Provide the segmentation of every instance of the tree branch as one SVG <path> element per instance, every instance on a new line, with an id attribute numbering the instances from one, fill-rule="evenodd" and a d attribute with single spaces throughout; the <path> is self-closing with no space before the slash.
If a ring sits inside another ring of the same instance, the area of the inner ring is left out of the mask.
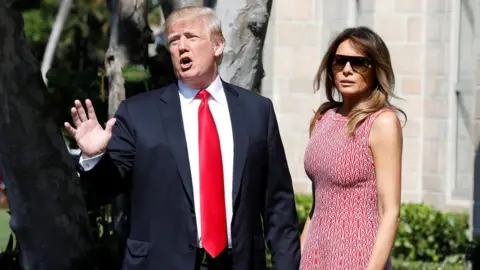
<path id="1" fill-rule="evenodd" d="M 62 0 L 60 6 L 59 10 L 56 17 L 45 51 L 42 62 L 41 66 L 41 70 L 42 74 L 45 84 L 48 84 L 48 81 L 46 77 L 46 74 L 50 68 L 52 62 L 55 54 L 56 48 L 62 32 L 63 27 L 67 18 L 68 18 L 69 13 L 72 6 L 72 0 Z"/>

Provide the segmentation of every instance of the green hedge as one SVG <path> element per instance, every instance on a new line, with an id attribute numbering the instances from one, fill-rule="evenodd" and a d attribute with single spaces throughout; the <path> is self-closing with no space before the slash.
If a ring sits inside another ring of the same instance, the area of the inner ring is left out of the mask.
<path id="1" fill-rule="evenodd" d="M 467 238 L 467 231 L 469 227 L 468 214 L 464 213 L 453 213 L 440 211 L 430 206 L 423 204 L 404 203 L 401 207 L 401 213 L 400 222 L 392 253 L 394 269 L 425 270 L 435 269 L 458 270 L 469 269 L 465 263 L 470 251 L 479 252 L 479 248 L 474 248 L 473 243 Z M 312 205 L 312 199 L 311 195 L 301 194 L 296 194 L 295 199 L 301 232 Z M 271 266 L 269 259 L 269 254 L 267 254 L 267 261 L 269 266 Z M 477 258 L 472 253 L 472 258 Z"/>
<path id="2" fill-rule="evenodd" d="M 295 200 L 298 218 L 299 220 L 300 233 L 303 228 L 312 206 L 312 197 L 311 195 L 303 194 L 296 194 L 295 196 Z"/>
<path id="3" fill-rule="evenodd" d="M 423 204 L 410 204 L 402 204 L 401 211 L 400 222 L 392 254 L 395 258 L 412 261 L 442 262 L 448 257 L 456 256 L 460 260 L 464 260 L 467 253 L 471 246 L 471 242 L 468 238 L 467 231 L 469 227 L 468 214 L 464 213 L 456 213 L 442 212 L 430 206 Z"/>
<path id="4" fill-rule="evenodd" d="M 471 269 L 468 264 L 462 263 L 448 263 L 447 261 L 443 263 L 424 262 L 418 261 L 405 261 L 397 259 L 392 260 L 392 268 L 396 270 L 469 270 Z"/>

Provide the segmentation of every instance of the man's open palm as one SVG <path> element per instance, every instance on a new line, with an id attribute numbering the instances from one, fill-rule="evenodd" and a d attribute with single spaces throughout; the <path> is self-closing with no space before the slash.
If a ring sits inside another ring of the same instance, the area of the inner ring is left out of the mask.
<path id="1" fill-rule="evenodd" d="M 65 126 L 67 130 L 76 141 L 78 146 L 82 152 L 83 158 L 89 158 L 104 152 L 112 135 L 112 129 L 116 120 L 113 118 L 106 123 L 105 129 L 99 124 L 91 101 L 88 98 L 85 102 L 87 110 L 87 113 L 79 100 L 75 100 L 74 105 L 71 110 L 72 119 L 75 128 L 71 126 L 68 122 L 65 122 Z"/>

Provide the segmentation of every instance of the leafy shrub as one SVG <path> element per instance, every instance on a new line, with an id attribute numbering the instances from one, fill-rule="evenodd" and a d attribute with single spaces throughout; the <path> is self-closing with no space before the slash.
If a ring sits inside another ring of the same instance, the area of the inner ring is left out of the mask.
<path id="1" fill-rule="evenodd" d="M 402 204 L 400 222 L 392 254 L 396 258 L 413 261 L 439 262 L 443 261 L 449 256 L 466 254 L 471 244 L 467 237 L 468 223 L 468 215 L 456 213 L 442 212 L 424 204 Z"/>
<path id="2" fill-rule="evenodd" d="M 392 268 L 396 270 L 469 270 L 470 268 L 469 266 L 463 263 L 449 263 L 448 260 L 442 263 L 427 262 L 415 261 L 405 261 L 394 259 L 392 262 Z"/>
<path id="3" fill-rule="evenodd" d="M 305 223 L 311 209 L 312 205 L 312 196 L 308 194 L 296 194 L 295 197 L 296 208 L 299 221 L 299 224 L 300 234 L 303 229 Z"/>

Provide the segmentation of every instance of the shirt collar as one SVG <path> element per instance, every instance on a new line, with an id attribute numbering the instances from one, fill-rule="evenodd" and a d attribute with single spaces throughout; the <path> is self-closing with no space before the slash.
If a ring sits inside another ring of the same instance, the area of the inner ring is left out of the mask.
<path id="1" fill-rule="evenodd" d="M 222 105 L 226 105 L 226 99 L 225 94 L 223 90 L 223 85 L 219 75 L 218 74 L 216 78 L 206 89 L 210 94 L 213 99 Z M 178 83 L 179 91 L 182 97 L 182 102 L 184 102 L 188 104 L 192 102 L 195 97 L 200 90 L 201 89 L 194 89 L 189 87 L 179 80 Z"/>

